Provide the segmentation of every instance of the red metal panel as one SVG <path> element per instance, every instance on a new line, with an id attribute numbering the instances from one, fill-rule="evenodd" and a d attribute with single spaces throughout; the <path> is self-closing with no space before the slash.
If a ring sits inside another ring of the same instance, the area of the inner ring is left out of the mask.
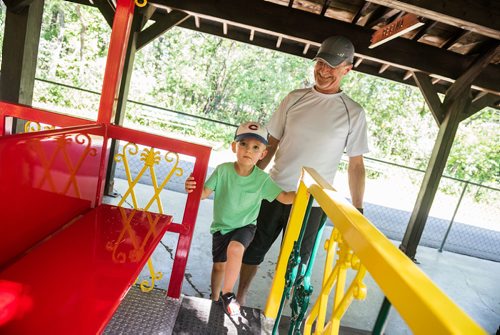
<path id="1" fill-rule="evenodd" d="M 188 195 L 187 201 L 182 222 L 182 225 L 187 228 L 187 232 L 182 232 L 179 236 L 173 265 L 171 278 L 169 283 L 168 294 L 169 297 L 178 298 L 180 297 L 185 270 L 186 267 L 193 235 L 200 202 L 202 188 L 200 187 Z M 196 158 L 196 160 L 193 171 L 194 180 L 205 180 L 209 159 L 209 155 L 201 155 Z"/>
<path id="2" fill-rule="evenodd" d="M 146 133 L 114 125 L 108 125 L 108 135 L 112 138 L 125 141 L 170 151 L 195 157 L 196 159 L 193 171 L 193 175 L 196 180 L 205 180 L 211 149 L 212 148 L 196 144 Z M 182 222 L 182 228 L 172 223 L 170 231 L 179 233 L 179 237 L 168 291 L 168 297 L 179 298 L 181 292 L 184 275 L 189 253 L 201 196 L 202 188 L 197 188 L 195 191 L 189 194 L 186 205 Z"/>
<path id="3" fill-rule="evenodd" d="M 95 124 L 95 121 L 65 115 L 41 109 L 33 108 L 28 106 L 17 104 L 0 101 L 0 135 L 3 135 L 4 127 L 2 120 L 6 117 L 14 117 L 26 120 L 38 122 L 60 127 L 67 127 L 74 126 Z"/>
<path id="4" fill-rule="evenodd" d="M 0 273 L 0 281 L 8 281 L 22 288 L 19 299 L 23 301 L 24 311 L 13 311 L 18 314 L 0 330 L 1 334 L 94 334 L 101 333 L 129 288 L 133 283 L 172 221 L 170 216 L 150 213 L 106 205 L 102 205 L 93 210 L 77 221 L 55 234 L 51 238 L 35 248 L 17 262 Z"/>
<path id="5" fill-rule="evenodd" d="M 116 107 L 123 70 L 130 32 L 131 25 L 135 6 L 134 0 L 118 0 L 117 2 L 111 35 L 103 83 L 99 109 L 98 122 L 105 123 L 111 123 Z"/>
<path id="6" fill-rule="evenodd" d="M 84 126 L 26 134 L 13 135 L 0 138 L 0 214 L 1 218 L 0 231 L 0 267 L 8 261 L 91 207 L 94 203 L 97 189 L 99 163 L 101 159 L 104 126 Z"/>
<path id="7" fill-rule="evenodd" d="M 201 145 L 184 141 L 143 132 L 115 125 L 108 125 L 108 136 L 113 139 L 122 140 L 156 148 L 175 152 L 195 157 L 210 157 L 211 147 Z"/>

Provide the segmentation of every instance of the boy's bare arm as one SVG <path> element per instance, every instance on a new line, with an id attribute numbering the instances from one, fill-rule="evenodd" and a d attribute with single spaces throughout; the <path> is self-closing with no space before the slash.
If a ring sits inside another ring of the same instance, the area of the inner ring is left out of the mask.
<path id="1" fill-rule="evenodd" d="M 186 179 L 185 184 L 185 189 L 187 193 L 190 193 L 196 189 L 196 182 L 193 176 L 191 175 Z M 214 191 L 206 187 L 204 187 L 202 192 L 201 199 L 202 200 L 207 198 L 207 197 Z"/>
<path id="2" fill-rule="evenodd" d="M 296 193 L 295 191 L 286 192 L 282 191 L 277 197 L 276 200 L 284 204 L 292 204 L 294 200 Z"/>

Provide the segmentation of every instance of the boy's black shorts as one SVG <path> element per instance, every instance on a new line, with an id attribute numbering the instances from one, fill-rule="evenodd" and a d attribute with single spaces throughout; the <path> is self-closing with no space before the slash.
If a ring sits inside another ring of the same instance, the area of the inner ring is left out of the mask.
<path id="1" fill-rule="evenodd" d="M 236 229 L 224 235 L 219 232 L 214 232 L 212 240 L 212 254 L 214 263 L 219 262 L 226 262 L 227 258 L 227 247 L 231 241 L 238 241 L 244 246 L 245 250 L 251 242 L 254 237 L 256 229 L 256 225 L 248 225 L 243 227 Z"/>
<path id="2" fill-rule="evenodd" d="M 262 263 L 266 254 L 269 250 L 274 242 L 281 233 L 285 231 L 292 205 L 285 205 L 275 200 L 271 203 L 263 199 L 257 221 L 257 230 L 253 240 L 247 248 L 243 257 L 243 263 L 249 265 L 258 265 Z M 306 263 L 309 259 L 314 243 L 315 237 L 319 227 L 322 211 L 321 207 L 312 207 L 308 222 L 301 246 L 301 262 Z"/>

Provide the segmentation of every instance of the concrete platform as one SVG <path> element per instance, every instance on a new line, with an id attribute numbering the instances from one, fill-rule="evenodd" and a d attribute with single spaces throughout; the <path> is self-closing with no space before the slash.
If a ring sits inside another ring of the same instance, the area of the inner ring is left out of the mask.
<path id="1" fill-rule="evenodd" d="M 447 252 L 441 253 L 434 249 L 420 246 L 417 253 L 420 268 L 459 306 L 490 334 L 495 334 L 500 324 L 500 263 L 480 259 Z M 211 249 L 211 236 L 209 231 L 212 215 L 212 200 L 208 199 L 201 202 L 197 225 L 195 229 L 193 243 L 188 262 L 182 291 L 184 295 L 208 298 L 210 293 Z M 355 301 L 342 320 L 342 326 L 371 331 L 384 295 L 369 275 L 365 280 L 368 287 L 368 295 L 365 301 Z M 247 303 L 251 307 L 260 309 L 264 307 L 279 251 L 279 243 L 275 243 L 258 272 L 248 297 Z M 164 271 L 164 277 L 156 286 L 166 290 L 175 248 L 175 235 L 167 234 L 153 255 L 153 261 L 157 270 Z M 165 211 L 174 216 L 174 222 L 181 221 L 187 194 L 165 190 L 162 194 Z M 412 334 L 395 310 L 392 309 L 385 334 Z M 321 268 L 324 262 L 324 253 L 321 249 L 317 259 L 312 283 L 315 288 L 320 286 Z M 116 179 L 115 190 L 122 193 L 126 187 L 126 181 Z M 138 193 L 148 192 L 149 186 L 139 185 Z M 141 279 L 150 277 L 146 267 L 141 274 Z M 331 233 L 331 227 L 326 227 L 323 240 Z M 119 198 L 106 198 L 109 203 L 117 203 Z M 285 310 L 285 315 L 290 315 L 289 310 Z M 312 302 L 317 296 L 313 293 Z"/>

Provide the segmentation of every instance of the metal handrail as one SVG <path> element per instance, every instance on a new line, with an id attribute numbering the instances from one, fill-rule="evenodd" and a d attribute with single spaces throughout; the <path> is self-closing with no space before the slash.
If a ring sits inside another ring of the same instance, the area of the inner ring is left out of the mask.
<path id="1" fill-rule="evenodd" d="M 282 246 L 273 282 L 264 313 L 267 318 L 275 318 L 285 283 L 287 264 L 295 241 L 297 241 L 310 196 L 314 197 L 325 213 L 335 224 L 335 228 L 326 244 L 329 248 L 334 242 L 348 246 L 348 250 L 340 251 L 338 261 L 342 260 L 341 253 L 345 254 L 345 262 L 355 268 L 366 269 L 392 304 L 415 334 L 486 334 L 486 332 L 441 291 L 412 261 L 397 248 L 313 169 L 303 167 L 301 179 Z M 355 292 L 344 292 L 338 289 L 334 298 L 336 302 L 331 318 L 325 327 L 319 330 L 317 322 L 315 333 L 327 332 L 337 335 L 341 318 Z M 306 321 L 306 331 L 321 311 L 326 315 L 326 308 L 317 307 L 317 302 L 312 309 L 315 315 L 310 315 Z M 320 296 L 331 293 L 332 285 L 332 278 L 324 282 Z M 346 280 L 345 276 L 339 276 L 335 285 L 343 287 Z M 325 272 L 333 270 L 330 263 L 325 261 Z"/>

